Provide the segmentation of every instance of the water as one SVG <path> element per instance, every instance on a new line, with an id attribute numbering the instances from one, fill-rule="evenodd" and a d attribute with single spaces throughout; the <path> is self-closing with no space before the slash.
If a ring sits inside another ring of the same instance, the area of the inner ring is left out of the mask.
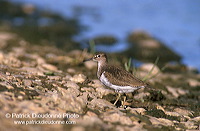
<path id="1" fill-rule="evenodd" d="M 129 33 L 136 30 L 144 30 L 148 32 L 165 43 L 169 47 L 182 56 L 183 58 L 182 62 L 190 66 L 198 68 L 200 71 L 200 14 L 199 16 L 200 8 L 200 1 L 198 0 L 155 0 L 108 0 L 51 0 L 11 0 L 14 2 L 30 3 L 39 6 L 41 9 L 54 11 L 64 16 L 71 17 L 76 17 L 80 19 L 83 25 L 89 26 L 89 30 L 85 31 L 81 35 L 76 37 L 76 39 L 88 38 L 92 38 L 98 35 L 111 35 L 116 36 L 119 40 L 119 42 L 114 50 L 111 51 L 118 51 L 127 49 L 127 44 L 125 40 L 128 34 Z M 100 46 L 99 49 L 106 51 L 111 50 L 111 47 Z"/>

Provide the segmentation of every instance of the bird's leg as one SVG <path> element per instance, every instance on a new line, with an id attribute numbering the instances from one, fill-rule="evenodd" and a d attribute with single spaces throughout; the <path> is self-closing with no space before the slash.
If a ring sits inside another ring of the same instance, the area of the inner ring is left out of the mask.
<path id="1" fill-rule="evenodd" d="M 126 95 L 125 97 L 124 95 L 122 103 L 122 107 L 124 108 L 126 99 Z"/>
<path id="2" fill-rule="evenodd" d="M 115 105 L 121 96 L 120 92 L 119 94 L 118 92 L 118 96 L 115 102 L 114 101 L 114 105 Z"/>

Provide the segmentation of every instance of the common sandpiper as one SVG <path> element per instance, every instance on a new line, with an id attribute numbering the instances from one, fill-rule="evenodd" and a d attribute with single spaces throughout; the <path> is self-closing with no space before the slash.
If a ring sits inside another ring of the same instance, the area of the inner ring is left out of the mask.
<path id="1" fill-rule="evenodd" d="M 109 65 L 108 62 L 106 54 L 102 53 L 100 53 L 95 55 L 91 58 L 83 61 L 84 62 L 92 60 L 98 62 L 98 66 L 97 75 L 98 79 L 106 86 L 115 90 L 118 94 L 118 96 L 114 104 L 115 105 L 119 99 L 122 93 L 128 93 L 133 92 L 138 89 L 143 88 L 147 86 L 147 83 L 144 82 L 127 71 L 122 68 L 113 65 Z M 124 101 L 125 103 L 125 98 Z"/>

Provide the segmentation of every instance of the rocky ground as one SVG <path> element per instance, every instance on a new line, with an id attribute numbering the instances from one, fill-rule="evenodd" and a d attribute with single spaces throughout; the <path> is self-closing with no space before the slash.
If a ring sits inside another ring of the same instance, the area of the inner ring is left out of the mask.
<path id="1" fill-rule="evenodd" d="M 181 57 L 167 48 L 164 44 L 147 33 L 142 31 L 130 33 L 127 38 L 127 42 L 131 43 L 130 49 L 125 52 L 118 54 L 107 54 L 111 63 L 123 67 L 130 57 L 134 56 L 139 60 L 146 62 L 137 68 L 136 75 L 141 78 L 145 77 L 151 69 L 156 58 L 159 54 L 160 59 L 152 74 L 162 71 L 159 75 L 149 80 L 150 87 L 139 90 L 133 94 L 126 94 L 127 99 L 125 109 L 121 105 L 121 101 L 117 102 L 116 106 L 113 105 L 117 95 L 114 91 L 102 85 L 96 76 L 97 64 L 93 62 L 81 62 L 85 59 L 92 57 L 93 54 L 89 53 L 95 50 L 80 49 L 80 44 L 73 41 L 72 37 L 80 33 L 82 28 L 76 20 L 65 19 L 52 13 L 38 11 L 33 5 L 14 5 L 6 1 L 0 1 L 0 126 L 0 130 L 17 130 L 15 131 L 28 130 L 32 131 L 39 130 L 70 130 L 74 131 L 113 130 L 125 131 L 140 130 L 168 130 L 200 130 L 200 75 L 196 70 L 179 63 Z M 94 43 L 99 44 L 106 43 L 112 45 L 118 41 L 116 37 L 104 35 L 94 38 Z M 39 21 L 44 19 L 53 22 L 46 25 L 40 25 Z M 21 23 L 16 24 L 18 19 L 22 19 Z M 164 71 L 160 68 L 167 64 Z M 170 65 L 169 61 L 178 61 Z"/>
<path id="2" fill-rule="evenodd" d="M 96 63 L 91 62 L 82 64 L 83 59 L 93 56 L 86 51 L 78 50 L 73 50 L 69 52 L 65 52 L 53 46 L 48 46 L 32 45 L 21 38 L 18 38 L 16 34 L 1 31 L 0 36 L 1 43 L 0 62 L 0 116 L 1 130 L 56 130 L 78 130 L 82 131 L 87 130 L 159 130 L 200 130 L 200 105 L 199 101 L 200 85 L 200 75 L 195 73 L 188 69 L 184 72 L 176 73 L 162 72 L 159 76 L 149 81 L 151 88 L 142 89 L 137 91 L 134 95 L 127 95 L 126 108 L 122 108 L 120 100 L 115 107 L 113 104 L 117 96 L 113 90 L 109 89 L 102 85 L 95 75 L 96 68 Z M 148 64 L 144 64 L 140 68 L 136 75 L 145 76 L 148 72 Z M 64 121 L 68 124 L 58 123 L 42 124 L 35 123 L 39 121 Z M 24 121 L 27 123 L 16 123 L 16 121 Z M 39 117 L 35 114 L 41 114 Z M 70 117 L 65 114 L 71 115 Z M 156 69 L 159 70 L 158 66 Z"/>

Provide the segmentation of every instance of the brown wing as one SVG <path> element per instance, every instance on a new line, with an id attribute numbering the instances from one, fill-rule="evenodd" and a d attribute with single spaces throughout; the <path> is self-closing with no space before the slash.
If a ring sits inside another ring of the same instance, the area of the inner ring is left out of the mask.
<path id="1" fill-rule="evenodd" d="M 110 81 L 110 82 L 115 85 L 128 86 L 137 87 L 142 86 L 146 86 L 147 84 L 141 80 L 132 75 L 132 74 L 121 68 L 113 66 L 110 66 L 106 69 L 105 70 L 104 74 L 106 78 L 113 78 L 108 80 Z"/>

